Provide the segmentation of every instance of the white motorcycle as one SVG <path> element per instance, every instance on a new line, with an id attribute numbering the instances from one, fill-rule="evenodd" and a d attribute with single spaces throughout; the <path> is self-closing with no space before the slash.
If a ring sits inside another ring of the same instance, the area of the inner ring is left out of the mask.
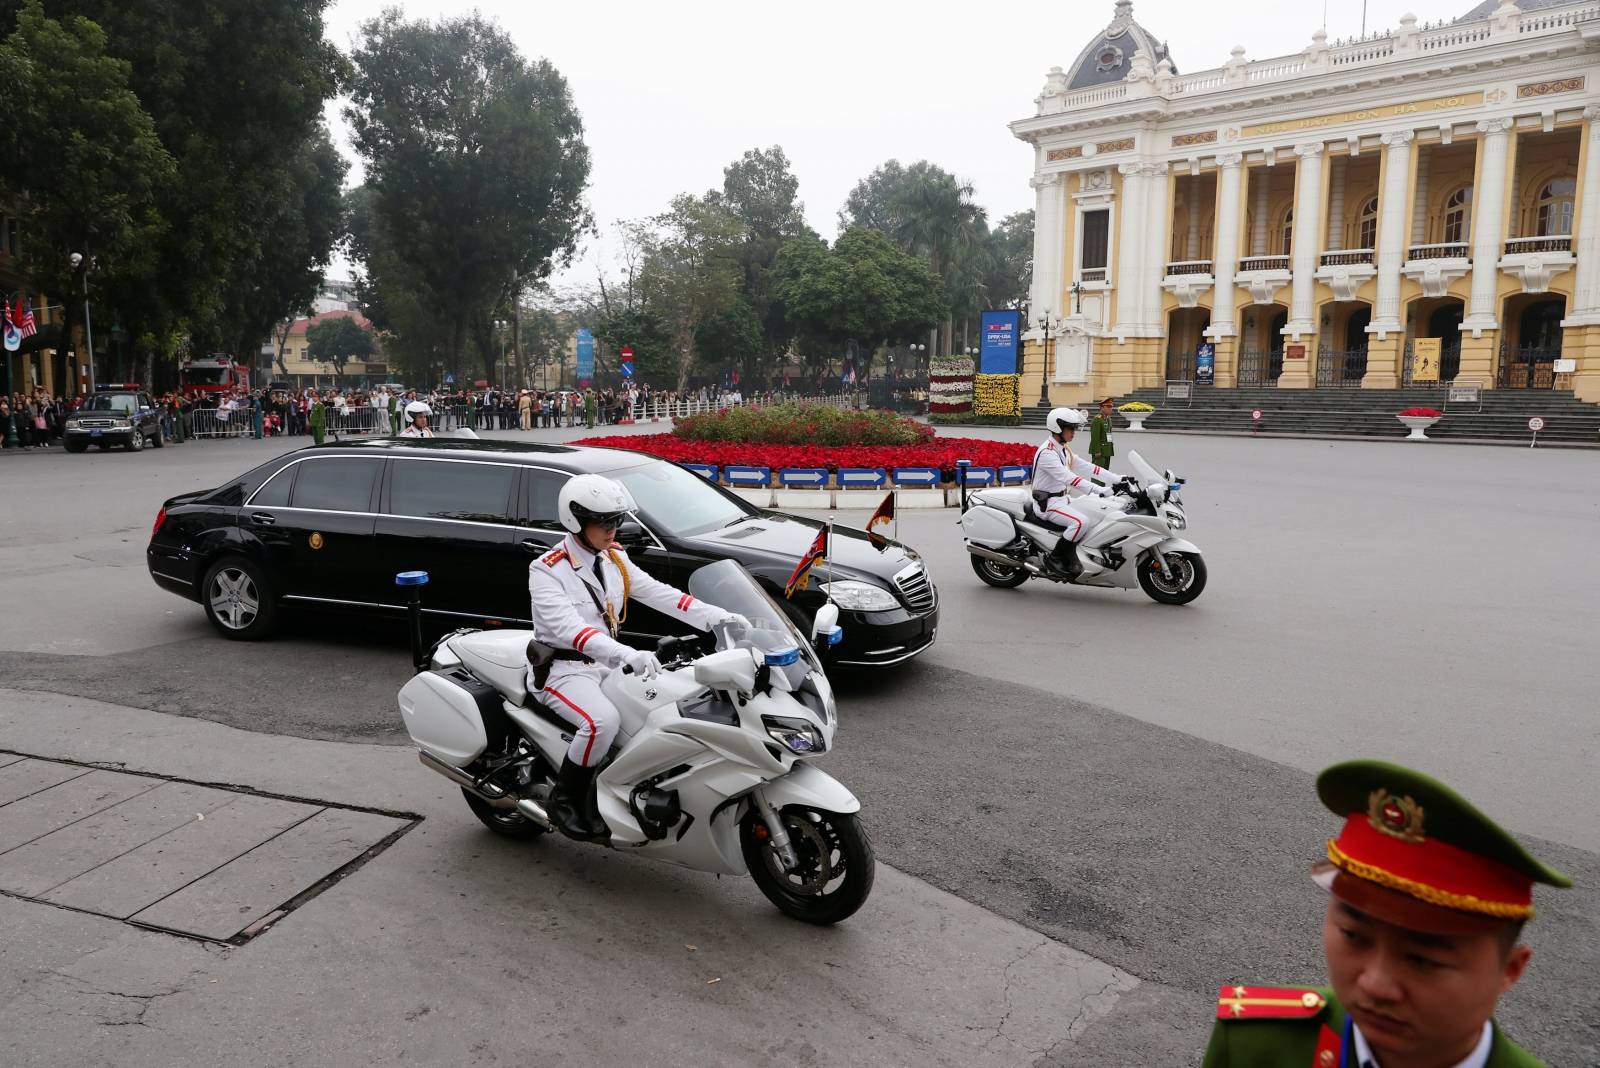
<path id="1" fill-rule="evenodd" d="M 712 635 L 663 639 L 657 652 L 665 670 L 650 680 L 620 670 L 607 675 L 601 689 L 622 713 L 619 737 L 596 777 L 595 802 L 612 836 L 601 844 L 706 872 L 750 876 L 781 911 L 803 921 L 827 925 L 848 918 L 866 901 L 875 877 L 874 853 L 857 814 L 861 805 L 849 790 L 810 762 L 833 747 L 837 726 L 835 698 L 812 645 L 738 563 L 725 559 L 693 573 L 688 590 L 695 598 L 746 616 L 751 625 L 725 624 Z M 399 692 L 399 708 L 424 765 L 459 785 L 472 812 L 494 832 L 513 838 L 534 838 L 554 829 L 545 809 L 574 729 L 525 689 L 525 667 L 550 653 L 526 630 L 456 631 L 423 653 L 420 630 L 420 589 L 425 573 L 397 575 L 397 584 L 412 585 L 413 650 L 418 672 Z M 819 642 L 840 640 L 836 607 L 819 610 L 813 632 Z"/>
<path id="2" fill-rule="evenodd" d="M 1207 573 L 1199 548 L 1175 532 L 1187 530 L 1187 519 L 1179 495 L 1184 482 L 1169 470 L 1160 475 L 1135 452 L 1128 457 L 1134 474 L 1118 483 L 1109 514 L 1077 546 L 1082 572 L 1071 579 L 1050 559 L 1063 534 L 1058 528 L 1041 522 L 1033 511 L 1033 497 L 1028 489 L 985 489 L 965 499 L 960 523 L 974 571 L 983 582 L 999 588 L 1014 588 L 1033 578 L 1087 586 L 1132 588 L 1137 584 L 1153 601 L 1180 606 L 1196 599 L 1205 588 Z"/>

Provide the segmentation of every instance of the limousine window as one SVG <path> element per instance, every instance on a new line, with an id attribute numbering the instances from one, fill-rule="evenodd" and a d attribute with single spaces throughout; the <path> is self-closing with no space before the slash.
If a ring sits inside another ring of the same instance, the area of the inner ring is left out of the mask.
<path id="1" fill-rule="evenodd" d="M 671 464 L 656 461 L 648 464 L 612 472 L 611 476 L 627 488 L 635 499 L 643 516 L 654 529 L 677 537 L 688 537 L 725 526 L 749 513 L 697 475 Z"/>
<path id="2" fill-rule="evenodd" d="M 285 507 L 289 505 L 291 488 L 297 468 L 303 465 L 290 465 L 271 478 L 266 484 L 261 487 L 251 499 L 251 505 L 258 507 Z"/>
<path id="3" fill-rule="evenodd" d="M 394 515 L 495 523 L 506 523 L 511 492 L 516 480 L 517 468 L 505 465 L 413 460 L 396 460 L 391 474 L 389 512 Z"/>
<path id="4" fill-rule="evenodd" d="M 369 510 L 372 481 L 380 466 L 380 460 L 354 457 L 333 457 L 306 461 L 296 465 L 302 468 L 295 481 L 292 496 L 292 506 L 296 508 L 334 511 L 365 512 Z"/>
<path id="5" fill-rule="evenodd" d="M 527 514 L 530 518 L 528 525 L 532 528 L 565 533 L 559 519 L 557 513 L 560 490 L 571 477 L 570 473 L 533 468 L 526 468 L 526 480 Z"/>

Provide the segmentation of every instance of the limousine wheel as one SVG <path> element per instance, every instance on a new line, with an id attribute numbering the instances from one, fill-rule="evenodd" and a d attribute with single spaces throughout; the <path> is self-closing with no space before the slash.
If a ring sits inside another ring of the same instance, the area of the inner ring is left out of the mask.
<path id="1" fill-rule="evenodd" d="M 203 587 L 205 612 L 209 620 L 224 637 L 234 640 L 258 640 L 267 636 L 272 630 L 275 614 L 275 601 L 259 567 L 245 558 L 234 556 L 219 560 L 207 573 Z"/>

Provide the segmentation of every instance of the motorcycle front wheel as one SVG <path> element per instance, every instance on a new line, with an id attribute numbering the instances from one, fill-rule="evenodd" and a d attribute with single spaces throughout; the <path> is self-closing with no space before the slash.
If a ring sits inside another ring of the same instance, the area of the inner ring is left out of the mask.
<path id="1" fill-rule="evenodd" d="M 1166 560 L 1172 575 L 1170 580 L 1163 574 L 1158 562 L 1152 557 L 1141 562 L 1138 574 L 1141 587 L 1148 596 L 1160 603 L 1172 605 L 1186 605 L 1198 597 L 1206 585 L 1207 573 L 1203 558 L 1187 553 L 1175 552 L 1166 554 Z"/>
<path id="2" fill-rule="evenodd" d="M 741 825 L 741 849 L 750 874 L 765 896 L 783 913 L 801 921 L 821 925 L 835 924 L 854 914 L 868 898 L 875 878 L 875 859 L 870 840 L 858 816 L 790 806 L 780 814 L 800 861 L 796 870 L 786 872 L 771 846 L 767 827 L 753 809 Z"/>
<path id="3" fill-rule="evenodd" d="M 973 570 L 982 581 L 993 587 L 1006 589 L 1018 587 L 1028 579 L 1028 573 L 1020 567 L 1010 567 L 985 558 L 969 554 Z"/>

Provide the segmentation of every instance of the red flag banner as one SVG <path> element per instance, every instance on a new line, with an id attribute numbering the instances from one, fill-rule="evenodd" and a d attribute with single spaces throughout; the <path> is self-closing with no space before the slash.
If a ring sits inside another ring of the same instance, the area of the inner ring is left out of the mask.
<path id="1" fill-rule="evenodd" d="M 881 525 L 887 527 L 894 522 L 895 514 L 895 501 L 893 489 L 891 490 L 865 525 L 870 543 L 876 548 L 881 550 L 887 546 L 889 540 L 882 534 L 877 532 L 875 528 Z"/>
<path id="2" fill-rule="evenodd" d="M 807 589 L 810 571 L 815 564 L 827 555 L 828 526 L 823 526 L 819 531 L 813 543 L 803 555 L 787 582 L 785 588 L 785 599 L 791 598 L 796 591 Z"/>

